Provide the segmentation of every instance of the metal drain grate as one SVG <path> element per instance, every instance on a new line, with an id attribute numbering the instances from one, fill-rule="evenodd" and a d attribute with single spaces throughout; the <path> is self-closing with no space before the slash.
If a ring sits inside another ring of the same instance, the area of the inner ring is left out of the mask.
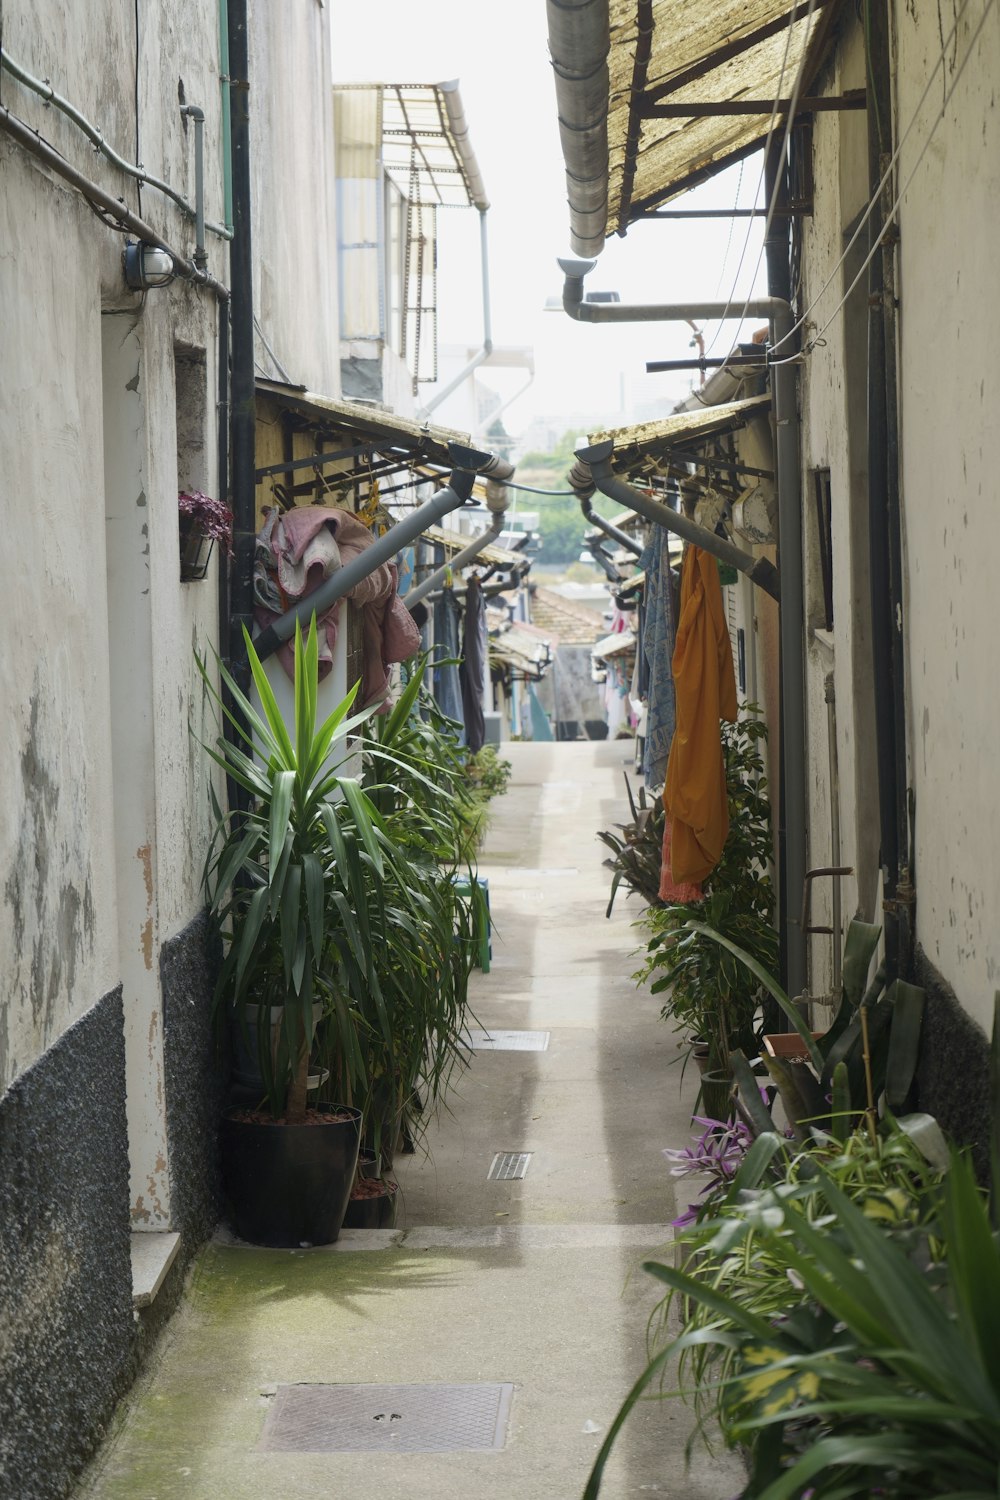
<path id="1" fill-rule="evenodd" d="M 490 1030 L 471 1028 L 468 1034 L 468 1045 L 475 1050 L 547 1051 L 551 1034 L 546 1031 L 527 1031 L 494 1029 Z"/>
<path id="2" fill-rule="evenodd" d="M 523 1179 L 526 1175 L 531 1158 L 533 1153 L 502 1152 L 495 1155 L 487 1175 L 487 1180 L 512 1180 Z"/>
<path id="3" fill-rule="evenodd" d="M 273 1452 L 391 1452 L 408 1453 L 498 1449 L 504 1446 L 513 1390 L 511 1384 L 437 1385 L 378 1385 L 299 1384 L 279 1386 L 263 1430 L 259 1450 Z"/>

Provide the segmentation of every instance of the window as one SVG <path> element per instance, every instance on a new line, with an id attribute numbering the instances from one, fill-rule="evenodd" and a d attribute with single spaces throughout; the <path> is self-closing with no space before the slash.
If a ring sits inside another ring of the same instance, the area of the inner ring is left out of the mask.
<path id="1" fill-rule="evenodd" d="M 822 593 L 824 628 L 831 632 L 833 628 L 833 575 L 831 497 L 831 474 L 828 468 L 814 470 L 814 486 L 817 544 Z"/>

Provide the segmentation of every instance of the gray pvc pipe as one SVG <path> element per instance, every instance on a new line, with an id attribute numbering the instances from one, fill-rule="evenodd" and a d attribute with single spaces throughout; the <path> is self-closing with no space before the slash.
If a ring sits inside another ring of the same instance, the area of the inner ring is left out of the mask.
<path id="1" fill-rule="evenodd" d="M 190 218 L 195 219 L 196 211 L 179 192 L 168 183 L 156 177 L 119 155 L 110 145 L 100 130 L 46 81 L 35 77 L 13 59 L 4 49 L 0 48 L 0 67 L 71 120 L 112 164 L 142 185 L 155 189 L 169 198 Z M 226 226 L 210 223 L 206 226 L 220 238 L 231 240 L 234 232 Z"/>
<path id="2" fill-rule="evenodd" d="M 362 553 L 336 572 L 321 586 L 268 626 L 253 643 L 258 657 L 265 660 L 293 635 L 297 621 L 306 624 L 314 613 L 320 618 L 377 567 L 393 558 L 400 549 L 412 541 L 427 527 L 462 505 L 471 496 L 477 470 L 489 461 L 490 455 L 449 444 L 449 454 L 455 466 L 450 482 L 426 502 L 400 521 Z"/>
<path id="3" fill-rule="evenodd" d="M 589 466 L 596 488 L 609 498 L 673 532 L 741 572 L 773 598 L 780 599 L 778 572 L 767 558 L 757 558 L 667 506 L 653 500 L 613 474 L 611 470 L 612 442 L 607 441 L 589 448 L 578 450 L 579 461 Z"/>
<path id="4" fill-rule="evenodd" d="M 782 755 L 784 764 L 785 914 L 787 941 L 787 990 L 794 998 L 806 987 L 806 945 L 801 923 L 801 901 L 806 869 L 806 813 L 803 565 L 802 561 L 801 482 L 796 394 L 796 365 L 789 363 L 772 364 L 776 433 L 776 463 L 779 503 L 779 559 L 781 571 L 780 624 L 782 704 Z M 596 261 L 565 259 L 558 261 L 564 274 L 563 303 L 566 313 L 578 321 L 594 322 L 675 321 L 722 319 L 732 314 L 730 305 L 717 303 L 655 304 L 600 304 L 584 302 L 584 278 Z M 767 297 L 750 300 L 744 312 L 750 316 L 768 318 L 772 327 L 772 344 L 778 345 L 790 335 L 794 323 L 790 305 L 780 297 Z M 640 502 L 651 503 L 624 485 L 630 496 L 625 503 L 645 515 Z M 677 520 L 676 514 L 662 507 L 666 514 Z"/>
<path id="5" fill-rule="evenodd" d="M 584 517 L 609 538 L 636 558 L 640 557 L 643 549 L 632 537 L 593 510 L 590 500 L 595 488 L 588 464 L 577 462 L 570 471 L 567 481 L 569 485 L 577 494 Z"/>
<path id="6" fill-rule="evenodd" d="M 488 544 L 496 540 L 502 530 L 503 522 L 503 512 L 498 512 L 492 516 L 489 526 L 486 531 L 473 538 L 466 547 L 461 550 L 452 558 L 433 572 L 416 587 L 408 590 L 402 601 L 408 610 L 412 611 L 413 607 L 439 586 L 444 580 L 449 570 L 459 570 L 474 560 Z"/>

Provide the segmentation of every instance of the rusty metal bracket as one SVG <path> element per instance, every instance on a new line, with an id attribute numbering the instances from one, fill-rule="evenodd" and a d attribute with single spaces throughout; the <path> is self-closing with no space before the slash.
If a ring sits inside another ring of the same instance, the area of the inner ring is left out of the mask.
<path id="1" fill-rule="evenodd" d="M 810 925 L 812 883 L 816 878 L 827 877 L 837 879 L 854 873 L 853 867 L 840 866 L 819 867 L 806 871 L 803 881 L 803 895 L 801 925 L 804 934 L 834 935 L 834 929 L 828 926 Z"/>

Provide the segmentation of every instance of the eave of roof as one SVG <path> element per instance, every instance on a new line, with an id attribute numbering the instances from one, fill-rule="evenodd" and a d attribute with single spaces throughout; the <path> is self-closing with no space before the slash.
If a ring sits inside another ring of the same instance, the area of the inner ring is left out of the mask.
<path id="1" fill-rule="evenodd" d="M 760 395 L 733 402 L 673 413 L 658 420 L 623 428 L 597 432 L 590 435 L 591 444 L 611 440 L 614 444 L 612 464 L 616 472 L 627 473 L 642 466 L 650 460 L 661 460 L 673 450 L 699 447 L 712 438 L 738 430 L 757 417 L 765 415 L 770 407 L 770 395 Z"/>
<path id="2" fill-rule="evenodd" d="M 308 390 L 304 387 L 258 378 L 256 384 L 257 393 L 271 396 L 287 409 L 298 412 L 318 426 L 354 434 L 380 451 L 398 452 L 417 461 L 448 464 L 448 442 L 468 445 L 469 434 L 418 422 L 381 408 L 330 398 Z"/>

